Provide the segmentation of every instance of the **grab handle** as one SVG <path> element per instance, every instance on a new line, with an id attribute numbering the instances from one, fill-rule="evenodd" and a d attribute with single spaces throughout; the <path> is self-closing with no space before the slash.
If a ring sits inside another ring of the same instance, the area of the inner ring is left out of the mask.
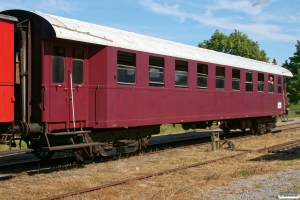
<path id="1" fill-rule="evenodd" d="M 42 98 L 43 110 L 46 110 L 46 93 L 47 87 L 46 86 L 42 86 L 43 89 L 42 94 Z"/>

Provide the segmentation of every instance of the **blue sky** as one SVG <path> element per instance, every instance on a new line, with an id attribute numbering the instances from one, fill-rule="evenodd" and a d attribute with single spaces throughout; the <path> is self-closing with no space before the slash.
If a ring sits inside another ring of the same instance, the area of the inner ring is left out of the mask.
<path id="1" fill-rule="evenodd" d="M 235 29 L 246 34 L 253 40 L 259 43 L 261 49 L 265 50 L 271 62 L 275 58 L 279 66 L 295 53 L 295 45 L 300 36 L 300 4 L 299 0 L 85 0 L 8 0 L 0 0 L 0 10 L 14 9 L 37 10 L 42 12 L 98 24 L 156 37 L 195 46 L 200 42 L 209 39 L 216 29 L 226 34 L 232 33 Z"/>

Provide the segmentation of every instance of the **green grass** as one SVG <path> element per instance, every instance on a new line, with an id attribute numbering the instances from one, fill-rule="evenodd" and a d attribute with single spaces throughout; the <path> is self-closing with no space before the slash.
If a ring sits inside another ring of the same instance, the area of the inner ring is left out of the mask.
<path id="1" fill-rule="evenodd" d="M 172 124 L 163 124 L 165 125 L 161 125 L 160 128 L 160 135 L 162 135 L 174 133 L 179 133 L 190 132 L 191 130 L 186 131 L 183 129 L 182 128 L 180 124 L 177 124 L 173 126 Z"/>
<path id="2" fill-rule="evenodd" d="M 251 172 L 247 170 L 242 170 L 237 173 L 242 176 L 247 176 L 251 175 Z"/>
<path id="3" fill-rule="evenodd" d="M 6 145 L 0 144 L 0 151 L 10 150 L 9 149 L 9 145 Z M 16 141 L 16 147 L 12 147 L 12 149 L 20 149 L 19 145 L 19 141 Z M 27 145 L 23 140 L 21 144 L 22 148 L 27 148 Z"/>
<path id="4" fill-rule="evenodd" d="M 165 124 L 160 126 L 160 135 L 172 134 L 179 133 L 195 132 L 199 132 L 207 130 L 209 130 L 209 128 L 203 129 L 194 129 L 184 130 L 181 125 L 182 124 L 175 124 L 173 127 L 173 124 Z M 214 123 L 212 127 L 210 128 L 215 129 L 219 127 Z"/>
<path id="5" fill-rule="evenodd" d="M 300 117 L 300 114 L 296 114 L 295 110 L 296 112 L 296 110 L 300 110 L 300 103 L 299 103 L 295 105 L 291 105 L 289 106 L 289 110 L 288 117 L 291 118 Z"/>

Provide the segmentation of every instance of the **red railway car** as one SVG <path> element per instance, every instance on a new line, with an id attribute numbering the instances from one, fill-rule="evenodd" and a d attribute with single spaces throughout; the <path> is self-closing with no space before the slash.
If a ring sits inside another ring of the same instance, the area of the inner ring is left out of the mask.
<path id="1" fill-rule="evenodd" d="M 183 129 L 196 128 L 205 128 L 211 125 L 213 121 L 220 121 L 220 126 L 226 133 L 233 129 L 243 129 L 250 128 L 254 132 L 266 132 L 275 127 L 276 117 L 285 113 L 285 86 L 284 77 L 293 75 L 287 70 L 279 66 L 199 48 L 142 35 L 34 11 L 8 10 L 1 13 L 17 18 L 20 23 L 15 23 L 15 44 L 15 49 L 12 55 L 18 55 L 15 60 L 21 60 L 20 68 L 11 66 L 9 70 L 14 70 L 16 77 L 20 76 L 20 84 L 14 84 L 15 108 L 14 119 L 3 137 L 13 138 L 18 137 L 27 142 L 30 151 L 41 158 L 50 158 L 55 151 L 64 150 L 73 150 L 75 157 L 82 162 L 89 163 L 97 155 L 105 156 L 131 152 L 146 146 L 151 136 L 159 133 L 160 124 L 182 124 Z M 6 126 L 0 123 L 0 130 L 7 130 Z M 272 83 L 267 82 L 269 78 L 273 79 Z M 1 139 L 4 144 L 6 139 Z"/>
<path id="2" fill-rule="evenodd" d="M 14 119 L 14 22 L 18 20 L 16 18 L 4 15 L 0 15 L 0 95 L 1 99 L 0 106 L 0 122 L 12 122 Z"/>

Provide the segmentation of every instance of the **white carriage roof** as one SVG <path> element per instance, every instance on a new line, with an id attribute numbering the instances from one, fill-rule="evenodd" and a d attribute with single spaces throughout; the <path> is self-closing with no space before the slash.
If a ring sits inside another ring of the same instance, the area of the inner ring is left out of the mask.
<path id="1" fill-rule="evenodd" d="M 101 45 L 118 47 L 126 49 L 130 49 L 145 52 L 188 59 L 227 66 L 229 66 L 251 70 L 286 76 L 293 76 L 290 71 L 282 67 L 269 63 L 254 60 L 228 54 L 179 43 L 143 35 L 131 32 L 116 29 L 90 23 L 43 13 L 36 11 L 31 11 L 34 13 L 42 17 L 50 23 L 56 33 L 56 37 L 58 38 L 84 42 Z"/>

